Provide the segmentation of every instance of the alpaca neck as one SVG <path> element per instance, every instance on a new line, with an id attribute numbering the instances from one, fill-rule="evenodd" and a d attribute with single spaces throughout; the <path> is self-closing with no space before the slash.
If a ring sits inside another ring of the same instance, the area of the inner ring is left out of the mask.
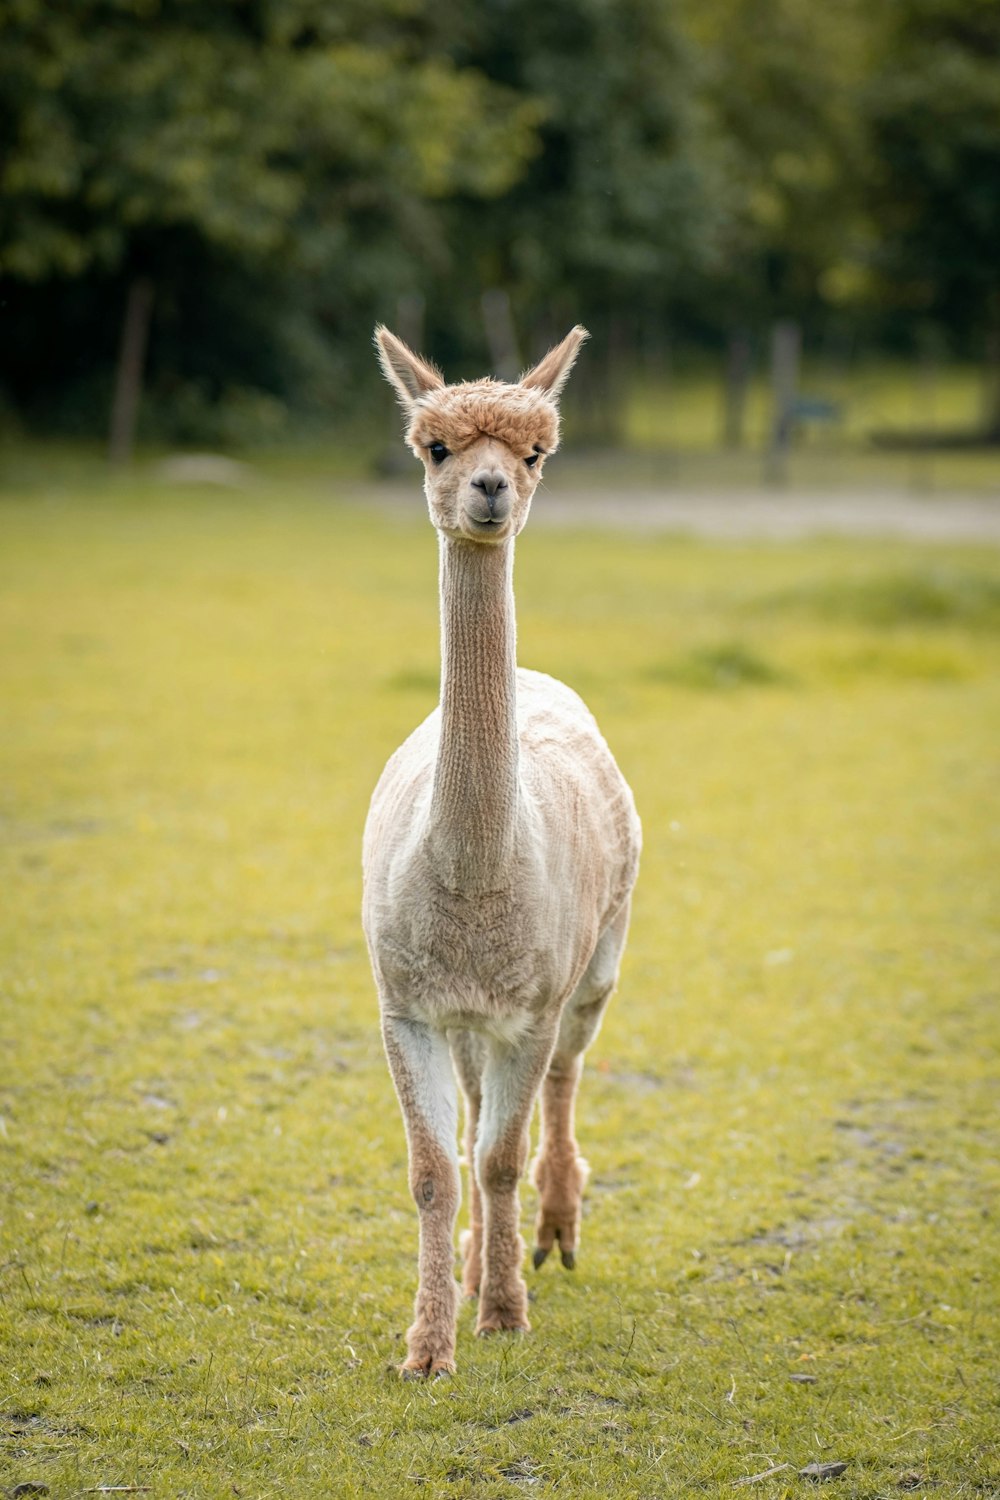
<path id="1" fill-rule="evenodd" d="M 518 747 L 516 713 L 516 654 L 512 540 L 493 546 L 441 537 L 440 561 L 442 654 L 441 729 L 431 803 L 428 848 L 439 877 L 450 890 L 473 893 L 500 889 L 508 876 L 513 856 L 518 798 Z"/>

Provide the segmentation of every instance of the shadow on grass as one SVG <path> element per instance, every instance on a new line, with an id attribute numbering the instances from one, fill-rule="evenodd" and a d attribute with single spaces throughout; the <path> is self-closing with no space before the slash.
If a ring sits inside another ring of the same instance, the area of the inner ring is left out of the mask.
<path id="1" fill-rule="evenodd" d="M 760 600 L 756 607 L 765 610 L 803 610 L 824 619 L 878 628 L 958 626 L 991 632 L 1000 631 L 1000 579 L 980 572 L 930 564 L 922 568 L 865 578 L 832 579 L 778 593 Z"/>
<path id="2" fill-rule="evenodd" d="M 727 691 L 747 687 L 791 685 L 794 680 L 751 649 L 732 642 L 695 648 L 673 659 L 653 664 L 644 671 L 643 676 L 647 681 L 673 684 L 704 691 Z"/>
<path id="3" fill-rule="evenodd" d="M 440 674 L 437 669 L 415 667 L 402 669 L 385 679 L 385 686 L 390 690 L 396 692 L 413 692 L 438 694 L 440 683 Z"/>

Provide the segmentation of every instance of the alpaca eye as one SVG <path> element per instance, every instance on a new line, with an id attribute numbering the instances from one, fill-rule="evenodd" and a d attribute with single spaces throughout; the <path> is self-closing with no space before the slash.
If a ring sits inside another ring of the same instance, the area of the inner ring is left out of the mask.
<path id="1" fill-rule="evenodd" d="M 538 463 L 539 454 L 535 453 L 527 457 L 526 457 L 524 461 L 529 468 L 533 468 Z"/>
<path id="2" fill-rule="evenodd" d="M 428 450 L 433 461 L 437 464 L 442 463 L 449 455 L 450 450 L 442 443 L 438 441 L 430 444 Z"/>

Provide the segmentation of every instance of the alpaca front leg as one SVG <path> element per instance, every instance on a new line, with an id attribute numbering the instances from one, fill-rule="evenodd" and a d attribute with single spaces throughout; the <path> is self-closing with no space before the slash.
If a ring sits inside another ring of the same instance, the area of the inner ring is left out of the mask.
<path id="1" fill-rule="evenodd" d="M 446 1039 L 423 1024 L 383 1014 L 383 1035 L 385 1048 L 404 1119 L 409 1149 L 409 1184 L 419 1212 L 419 1259 L 415 1319 L 407 1334 L 408 1355 L 400 1370 L 402 1376 L 417 1377 L 453 1372 L 458 1291 L 453 1271 L 454 1227 L 461 1196 L 456 1142 L 457 1124 L 457 1092 Z"/>
<path id="2" fill-rule="evenodd" d="M 549 1032 L 508 1045 L 492 1042 L 483 1076 L 483 1100 L 476 1154 L 476 1171 L 484 1203 L 483 1265 L 476 1333 L 484 1334 L 505 1329 L 528 1331 L 527 1290 L 521 1271 L 524 1247 L 520 1232 L 519 1180 L 525 1169 L 528 1151 L 528 1130 L 532 1108 L 552 1050 L 554 1036 Z"/>

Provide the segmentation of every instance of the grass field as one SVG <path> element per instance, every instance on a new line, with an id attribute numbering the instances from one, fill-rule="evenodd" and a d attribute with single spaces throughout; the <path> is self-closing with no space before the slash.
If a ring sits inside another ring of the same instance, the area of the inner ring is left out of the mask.
<path id="1" fill-rule="evenodd" d="M 971 431 L 981 419 L 984 394 L 984 372 L 973 365 L 943 364 L 930 371 L 918 361 L 856 360 L 841 364 L 814 358 L 803 365 L 799 380 L 800 394 L 833 403 L 837 414 L 829 429 L 834 437 L 844 442 L 861 446 L 871 433 L 881 431 L 921 434 Z M 670 378 L 636 380 L 627 409 L 627 436 L 639 446 L 656 446 L 666 434 L 675 445 L 708 449 L 720 443 L 722 430 L 722 377 L 718 366 L 689 360 Z M 769 372 L 758 363 L 748 383 L 745 411 L 745 436 L 748 447 L 765 447 L 773 418 Z"/>
<path id="2" fill-rule="evenodd" d="M 840 488 L 903 489 L 919 493 L 1000 491 L 1000 455 L 994 446 L 878 446 L 872 434 L 891 432 L 900 438 L 921 439 L 973 431 L 982 420 L 984 375 L 973 366 L 945 365 L 930 374 L 918 364 L 884 361 L 838 366 L 827 361 L 808 361 L 801 374 L 800 395 L 832 404 L 834 420 L 800 423 L 784 472 L 788 486 L 801 490 Z M 770 482 L 774 470 L 766 457 L 773 420 L 773 399 L 766 371 L 757 368 L 747 390 L 743 445 L 735 451 L 722 448 L 723 392 L 719 369 L 696 365 L 680 369 L 673 379 L 636 379 L 628 395 L 622 436 L 638 466 L 643 463 L 666 484 L 698 488 L 742 488 Z"/>
<path id="3" fill-rule="evenodd" d="M 826 1487 L 841 1497 L 1000 1496 L 997 925 L 996 745 L 1000 728 L 1000 559 L 995 552 L 883 542 L 712 546 L 681 540 L 526 532 L 517 557 L 521 662 L 564 676 L 591 702 L 636 792 L 647 844 L 622 987 L 587 1063 L 579 1135 L 593 1169 L 578 1270 L 531 1274 L 533 1334 L 477 1343 L 463 1313 L 456 1379 L 417 1389 L 396 1379 L 415 1284 L 416 1215 L 406 1192 L 404 1135 L 384 1064 L 359 920 L 359 839 L 368 796 L 385 757 L 436 698 L 436 547 L 415 491 L 412 523 L 389 520 L 277 480 L 232 497 L 143 485 L 82 489 L 65 484 L 0 500 L 0 780 L 3 991 L 0 995 L 0 1489 L 66 1496 L 117 1486 L 161 1496 L 796 1496 L 813 1492 L 807 1465 L 847 1465 Z"/>
<path id="4" fill-rule="evenodd" d="M 800 385 L 803 396 L 833 403 L 837 414 L 834 421 L 800 423 L 782 472 L 788 492 L 848 489 L 947 497 L 958 493 L 1000 495 L 1000 448 L 983 444 L 948 444 L 948 435 L 972 434 L 984 419 L 984 376 L 976 365 L 947 363 L 929 372 L 917 362 L 813 359 L 804 364 Z M 722 447 L 723 385 L 721 361 L 688 355 L 669 376 L 637 373 L 620 391 L 619 443 L 609 451 L 588 427 L 589 416 L 571 382 L 566 414 L 566 449 L 560 456 L 559 475 L 575 486 L 625 484 L 714 492 L 753 490 L 774 483 L 774 466 L 768 455 L 774 405 L 767 372 L 757 364 L 747 390 L 743 445 L 734 450 Z M 396 407 L 388 387 L 379 381 L 363 410 L 331 432 L 330 426 L 273 430 L 258 425 L 245 431 L 243 449 L 223 443 L 226 452 L 240 452 L 275 485 L 301 487 L 367 479 L 387 462 L 408 474 L 410 461 L 400 444 Z M 107 492 L 108 479 L 103 446 L 91 441 L 8 440 L 0 418 L 0 492 Z M 881 431 L 918 440 L 915 446 L 880 446 L 872 437 Z M 142 455 L 148 467 L 169 450 L 145 448 Z M 942 442 L 936 449 L 925 444 L 935 434 Z"/>

